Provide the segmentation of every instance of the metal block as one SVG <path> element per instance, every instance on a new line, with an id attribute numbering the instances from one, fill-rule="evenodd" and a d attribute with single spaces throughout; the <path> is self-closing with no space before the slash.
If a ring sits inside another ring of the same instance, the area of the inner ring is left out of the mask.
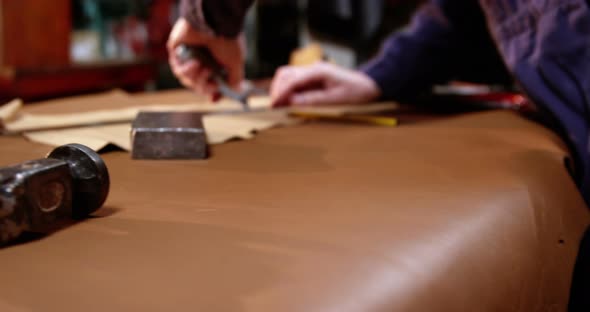
<path id="1" fill-rule="evenodd" d="M 207 141 L 202 119 L 202 113 L 194 112 L 140 112 L 135 119 L 132 125 L 131 138 L 132 142 L 132 159 L 205 159 L 208 155 Z"/>

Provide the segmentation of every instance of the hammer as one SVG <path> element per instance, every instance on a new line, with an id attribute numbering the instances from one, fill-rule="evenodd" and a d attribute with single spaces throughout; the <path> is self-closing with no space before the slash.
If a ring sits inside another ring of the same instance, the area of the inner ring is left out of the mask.
<path id="1" fill-rule="evenodd" d="M 28 161 L 8 167 L 0 168 L 0 246 L 17 238 L 24 232 L 49 232 L 62 222 L 67 220 L 84 218 L 101 207 L 107 198 L 110 182 L 107 168 L 103 160 L 91 149 L 81 144 L 68 144 L 56 148 L 48 154 L 46 158 Z"/>

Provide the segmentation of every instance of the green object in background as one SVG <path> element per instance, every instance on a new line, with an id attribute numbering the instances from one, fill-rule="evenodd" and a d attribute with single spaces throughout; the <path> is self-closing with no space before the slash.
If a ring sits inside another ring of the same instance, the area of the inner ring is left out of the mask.
<path id="1" fill-rule="evenodd" d="M 118 0 L 73 0 L 72 4 L 73 8 L 73 23 L 74 29 L 89 29 L 98 33 L 100 38 L 100 49 L 101 55 L 105 58 L 111 58 L 117 54 L 116 40 L 113 28 L 113 24 L 129 16 L 135 16 L 141 19 L 146 19 L 149 10 L 148 1 L 142 0 L 128 0 L 124 1 Z"/>

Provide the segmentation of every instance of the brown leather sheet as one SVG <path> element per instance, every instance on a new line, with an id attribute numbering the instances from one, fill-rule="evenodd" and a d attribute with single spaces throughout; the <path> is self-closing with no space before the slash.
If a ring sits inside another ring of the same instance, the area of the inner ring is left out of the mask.
<path id="1" fill-rule="evenodd" d="M 111 172 L 112 190 L 105 207 L 94 217 L 36 241 L 0 250 L 0 311 L 472 311 L 566 311 L 572 271 L 582 233 L 590 221 L 588 211 L 562 163 L 567 153 L 559 139 L 549 131 L 510 112 L 487 112 L 406 125 L 397 128 L 315 123 L 266 131 L 251 141 L 240 141 L 213 147 L 211 158 L 205 161 L 133 161 L 128 153 L 113 152 L 103 155 Z M 13 137 L 1 137 L 0 142 L 0 166 L 43 156 L 50 148 Z M 36 111 L 76 110 L 75 105 L 54 103 L 31 108 Z"/>

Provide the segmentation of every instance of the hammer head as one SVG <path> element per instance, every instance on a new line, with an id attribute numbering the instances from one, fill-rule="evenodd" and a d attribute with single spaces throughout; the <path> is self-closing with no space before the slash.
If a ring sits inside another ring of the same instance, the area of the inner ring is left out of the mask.
<path id="1" fill-rule="evenodd" d="M 55 149 L 44 159 L 31 160 L 9 167 L 0 168 L 0 244 L 5 243 L 19 236 L 22 231 L 43 232 L 49 232 L 67 220 L 85 217 L 102 206 L 108 194 L 110 182 L 107 168 L 100 156 L 86 146 L 75 144 L 68 144 Z"/>
<path id="2" fill-rule="evenodd" d="M 60 160 L 65 162 L 68 166 L 73 183 L 72 202 L 74 218 L 84 218 L 101 207 L 105 202 L 109 192 L 110 186 L 110 177 L 106 165 L 102 159 L 98 154 L 88 147 L 80 144 L 68 144 L 56 148 L 48 154 L 47 158 Z"/>
<path id="3" fill-rule="evenodd" d="M 132 158 L 137 159 L 206 159 L 208 154 L 207 143 L 205 131 L 202 120 L 202 114 L 195 112 L 140 112 L 137 116 L 132 125 L 131 135 L 132 147 Z"/>

